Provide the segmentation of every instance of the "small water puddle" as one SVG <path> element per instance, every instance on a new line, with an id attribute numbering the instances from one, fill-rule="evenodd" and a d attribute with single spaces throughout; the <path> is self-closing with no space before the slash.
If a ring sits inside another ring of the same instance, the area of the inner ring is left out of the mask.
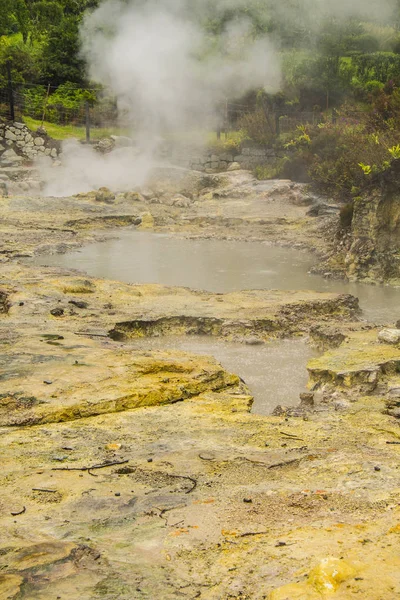
<path id="1" fill-rule="evenodd" d="M 309 253 L 289 248 L 274 247 L 264 243 L 200 239 L 196 240 L 184 239 L 130 229 L 123 229 L 111 233 L 118 236 L 100 243 L 90 244 L 75 252 L 36 257 L 33 264 L 79 269 L 94 277 L 113 279 L 129 283 L 156 283 L 171 286 L 181 286 L 221 293 L 249 289 L 307 290 L 352 294 L 358 297 L 366 319 L 378 323 L 393 323 L 400 318 L 400 288 L 387 287 L 328 280 L 316 275 L 310 275 L 309 271 L 315 263 L 315 258 Z"/>
<path id="2" fill-rule="evenodd" d="M 308 361 L 318 355 L 317 351 L 312 349 L 303 339 L 291 340 L 281 340 L 258 346 L 250 346 L 239 343 L 227 342 L 213 338 L 198 336 L 149 338 L 134 341 L 129 344 L 133 348 L 143 350 L 165 349 L 176 350 L 197 354 L 214 356 L 227 371 L 234 373 L 242 378 L 250 389 L 254 397 L 253 413 L 263 415 L 269 415 L 277 405 L 290 406 L 296 406 L 300 403 L 299 394 L 306 391 L 308 376 L 306 365 Z"/>

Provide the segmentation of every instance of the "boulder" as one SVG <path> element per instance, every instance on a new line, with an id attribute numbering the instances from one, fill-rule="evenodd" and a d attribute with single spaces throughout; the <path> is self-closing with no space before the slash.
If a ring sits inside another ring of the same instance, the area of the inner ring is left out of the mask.
<path id="1" fill-rule="evenodd" d="M 13 141 L 16 141 L 17 139 L 16 135 L 9 129 L 7 129 L 5 133 L 5 139 Z"/>
<path id="2" fill-rule="evenodd" d="M 17 155 L 13 149 L 8 149 L 2 154 L 1 161 L 3 165 L 13 165 L 17 163 L 23 162 L 23 158 L 21 156 Z"/>

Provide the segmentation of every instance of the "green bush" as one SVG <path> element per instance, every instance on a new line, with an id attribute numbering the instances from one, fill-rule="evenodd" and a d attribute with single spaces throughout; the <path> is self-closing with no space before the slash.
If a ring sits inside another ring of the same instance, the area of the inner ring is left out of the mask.
<path id="1" fill-rule="evenodd" d="M 244 114 L 239 120 L 238 123 L 239 128 L 243 131 L 248 138 L 261 145 L 272 145 L 275 139 L 274 123 L 268 120 L 262 107 L 258 107 L 255 111 Z"/>
<path id="2" fill-rule="evenodd" d="M 285 168 L 286 163 L 289 161 L 288 157 L 283 157 L 285 158 L 278 159 L 271 163 L 255 167 L 254 172 L 255 177 L 259 180 L 265 180 L 281 178 Z"/>

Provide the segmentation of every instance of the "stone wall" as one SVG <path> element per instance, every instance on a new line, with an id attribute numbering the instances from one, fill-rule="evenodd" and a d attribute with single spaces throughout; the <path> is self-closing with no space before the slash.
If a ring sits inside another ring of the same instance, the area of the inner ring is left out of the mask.
<path id="1" fill-rule="evenodd" d="M 24 162 L 33 160 L 37 157 L 43 154 L 49 156 L 54 159 L 58 156 L 60 149 L 59 143 L 48 136 L 45 131 L 40 129 L 36 132 L 32 132 L 25 124 L 17 122 L 0 122 L 0 166 L 7 167 L 14 167 L 20 165 Z"/>
<path id="2" fill-rule="evenodd" d="M 164 152 L 164 157 L 181 166 L 202 171 L 222 171 L 235 168 L 247 169 L 252 170 L 257 166 L 272 162 L 277 158 L 277 154 L 273 149 L 257 147 L 244 147 L 240 153 L 236 152 L 215 153 L 217 152 L 181 151 L 174 150 Z"/>
<path id="3" fill-rule="evenodd" d="M 237 150 L 224 152 L 210 151 L 195 146 L 185 145 L 178 146 L 167 143 L 161 143 L 156 153 L 158 159 L 182 167 L 200 171 L 215 172 L 233 169 L 245 169 L 252 170 L 257 166 L 272 163 L 280 157 L 275 150 L 270 148 L 250 146 L 242 148 L 240 152 Z M 135 147 L 135 143 L 133 139 L 123 136 L 112 136 L 101 140 L 94 145 L 94 149 L 99 152 L 105 154 L 112 152 L 115 148 L 131 147 Z"/>

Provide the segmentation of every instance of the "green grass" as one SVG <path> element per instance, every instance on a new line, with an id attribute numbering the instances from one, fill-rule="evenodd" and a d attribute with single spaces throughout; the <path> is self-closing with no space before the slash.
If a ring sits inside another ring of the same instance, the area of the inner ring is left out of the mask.
<path id="1" fill-rule="evenodd" d="M 64 140 L 74 138 L 81 140 L 86 139 L 86 130 L 84 126 L 64 125 L 60 125 L 44 121 L 43 125 L 45 128 L 49 136 L 57 140 Z M 108 137 L 111 135 L 130 135 L 127 129 L 120 128 L 114 127 L 116 128 L 91 128 L 91 139 L 94 140 Z M 34 131 L 42 125 L 42 121 L 33 119 L 29 117 L 24 117 L 23 120 L 30 129 Z"/>
<path id="2" fill-rule="evenodd" d="M 230 132 L 226 135 L 221 132 L 221 139 L 218 141 L 216 132 L 204 131 L 183 131 L 178 132 L 168 132 L 162 136 L 167 140 L 187 144 L 196 144 L 209 147 L 213 151 L 236 152 L 239 145 L 242 140 L 242 134 L 239 132 Z M 74 138 L 81 140 L 86 139 L 86 130 L 84 126 L 64 125 L 60 125 L 44 121 L 43 125 L 51 138 L 58 140 L 64 140 Z M 113 127 L 115 128 L 91 128 L 90 134 L 92 140 L 96 140 L 114 135 L 122 135 L 132 137 L 132 132 L 125 128 Z M 42 122 L 27 116 L 23 118 L 24 123 L 33 131 L 42 125 Z"/>

